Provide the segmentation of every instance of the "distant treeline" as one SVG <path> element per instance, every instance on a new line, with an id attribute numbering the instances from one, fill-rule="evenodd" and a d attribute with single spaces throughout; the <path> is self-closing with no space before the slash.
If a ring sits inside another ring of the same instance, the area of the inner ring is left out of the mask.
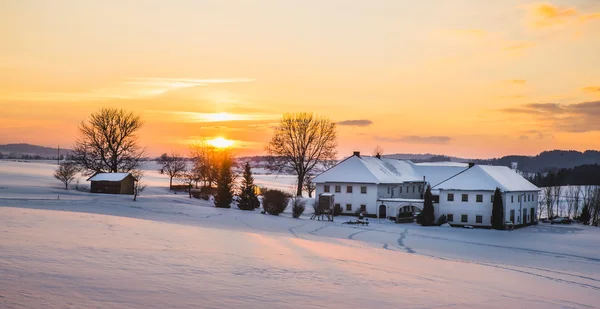
<path id="1" fill-rule="evenodd" d="M 540 187 L 575 185 L 600 185 L 600 165 L 596 164 L 588 164 L 574 167 L 575 168 L 564 168 L 544 173 L 536 173 L 535 176 L 530 179 L 531 182 Z"/>

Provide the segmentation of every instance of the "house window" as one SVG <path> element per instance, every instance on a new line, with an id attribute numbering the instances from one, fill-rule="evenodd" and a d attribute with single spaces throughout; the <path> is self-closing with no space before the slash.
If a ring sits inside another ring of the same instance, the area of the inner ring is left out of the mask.
<path id="1" fill-rule="evenodd" d="M 412 189 L 413 194 L 415 191 L 415 187 L 413 184 Z"/>
<path id="2" fill-rule="evenodd" d="M 468 202 L 468 194 L 462 194 L 462 202 Z"/>
<path id="3" fill-rule="evenodd" d="M 340 193 L 341 191 L 341 186 L 337 185 L 335 187 L 335 191 L 336 193 Z"/>
<path id="4" fill-rule="evenodd" d="M 476 218 L 476 223 L 482 223 L 482 217 L 481 215 L 477 215 Z"/>
<path id="5" fill-rule="evenodd" d="M 402 188 L 404 187 L 400 186 L 399 187 L 399 193 L 402 193 Z"/>
<path id="6" fill-rule="evenodd" d="M 454 194 L 450 193 L 447 195 L 447 201 L 454 201 Z"/>
<path id="7" fill-rule="evenodd" d="M 387 193 L 390 194 L 390 187 L 387 187 Z"/>
<path id="8" fill-rule="evenodd" d="M 422 185 L 419 185 L 419 192 L 422 192 Z"/>
<path id="9" fill-rule="evenodd" d="M 366 210 L 366 204 L 365 206 L 364 204 L 360 206 L 360 208 L 361 212 L 365 212 Z"/>
<path id="10" fill-rule="evenodd" d="M 328 185 L 324 185 L 324 192 L 329 193 L 330 191 L 330 186 Z"/>
<path id="11" fill-rule="evenodd" d="M 338 203 L 337 202 L 334 206 L 334 209 L 340 209 L 341 211 L 341 205 Z"/>
<path id="12" fill-rule="evenodd" d="M 449 222 L 453 222 L 453 214 L 447 214 L 447 221 Z"/>
<path id="13" fill-rule="evenodd" d="M 514 203 L 514 195 L 511 195 L 511 203 Z"/>
<path id="14" fill-rule="evenodd" d="M 353 187 L 351 186 L 347 186 L 347 193 L 352 193 L 353 191 Z"/>
<path id="15" fill-rule="evenodd" d="M 346 204 L 346 211 L 352 211 L 352 205 L 350 204 Z"/>
<path id="16" fill-rule="evenodd" d="M 468 216 L 467 214 L 463 214 L 462 216 L 461 214 L 461 222 L 463 223 L 467 223 L 468 221 Z"/>
<path id="17" fill-rule="evenodd" d="M 365 186 L 361 186 L 361 194 L 367 194 L 367 187 Z"/>
<path id="18" fill-rule="evenodd" d="M 521 195 L 518 195 L 518 202 L 521 202 Z"/>
<path id="19" fill-rule="evenodd" d="M 483 195 L 476 195 L 476 202 L 481 203 L 483 202 Z"/>

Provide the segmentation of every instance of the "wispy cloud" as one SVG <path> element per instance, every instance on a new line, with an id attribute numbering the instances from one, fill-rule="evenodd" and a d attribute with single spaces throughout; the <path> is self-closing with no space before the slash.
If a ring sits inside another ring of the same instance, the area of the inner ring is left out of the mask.
<path id="1" fill-rule="evenodd" d="M 600 86 L 590 86 L 580 89 L 584 92 L 589 93 L 596 93 L 600 94 Z"/>
<path id="2" fill-rule="evenodd" d="M 178 121 L 182 122 L 207 123 L 226 122 L 249 121 L 268 121 L 278 119 L 282 116 L 278 114 L 246 114 L 222 112 L 216 113 L 195 112 L 181 111 L 166 111 L 148 110 L 147 113 L 159 113 L 173 117 Z"/>
<path id="3" fill-rule="evenodd" d="M 405 136 L 396 138 L 384 137 L 378 137 L 377 140 L 390 142 L 394 142 L 414 144 L 446 144 L 451 141 L 451 137 L 445 136 L 417 136 L 414 135 L 410 136 Z"/>
<path id="4" fill-rule="evenodd" d="M 254 82 L 254 79 L 243 78 L 221 79 L 201 79 L 179 78 L 132 78 L 126 80 L 115 86 L 75 92 L 38 92 L 18 93 L 2 99 L 37 101 L 88 101 L 118 99 L 132 99 L 147 98 L 162 95 L 170 91 L 187 88 L 207 86 L 212 84 Z"/>
<path id="5" fill-rule="evenodd" d="M 524 7 L 528 10 L 527 22 L 530 27 L 534 29 L 550 28 L 557 26 L 561 26 L 578 23 L 585 23 L 593 20 L 600 19 L 600 12 L 586 13 L 579 12 L 575 7 L 562 7 L 546 3 L 540 3 Z"/>
<path id="6" fill-rule="evenodd" d="M 539 122 L 560 131 L 569 132 L 581 132 L 600 131 L 600 122 L 597 120 L 600 119 L 600 101 L 594 101 L 590 102 L 585 102 L 570 104 L 546 103 L 527 104 L 519 107 L 502 109 L 500 112 L 518 115 L 527 115 L 534 118 Z"/>
<path id="7" fill-rule="evenodd" d="M 354 126 L 363 127 L 368 126 L 373 124 L 373 121 L 365 119 L 360 119 L 356 120 L 346 120 L 338 122 L 337 123 L 338 125 L 343 126 Z"/>

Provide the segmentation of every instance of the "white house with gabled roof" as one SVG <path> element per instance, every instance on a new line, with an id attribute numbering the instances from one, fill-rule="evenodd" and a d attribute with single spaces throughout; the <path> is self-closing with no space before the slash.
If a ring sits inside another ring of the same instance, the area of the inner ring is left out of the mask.
<path id="1" fill-rule="evenodd" d="M 434 196 L 434 206 L 436 218 L 444 214 L 451 218 L 453 224 L 490 226 L 491 222 L 491 197 L 497 187 L 503 190 L 506 216 L 506 221 L 513 221 L 516 225 L 530 223 L 537 210 L 537 194 L 539 189 L 514 171 L 504 166 L 484 166 L 452 162 L 414 163 L 408 160 L 401 160 L 378 157 L 362 156 L 356 151 L 353 156 L 346 158 L 330 169 L 316 176 L 313 181 L 316 185 L 316 196 L 325 193 L 333 194 L 336 205 L 342 208 L 343 213 L 350 214 L 359 211 L 382 218 L 392 218 L 407 212 L 421 212 L 423 205 L 423 194 L 427 185 L 431 185 Z"/>
<path id="2" fill-rule="evenodd" d="M 536 220 L 539 188 L 528 181 L 513 170 L 504 166 L 496 166 L 476 165 L 432 187 L 432 193 L 439 196 L 439 203 L 433 205 L 437 216 L 446 215 L 449 223 L 458 225 L 491 226 L 491 220 L 493 199 L 496 188 L 500 188 L 502 192 L 505 222 L 509 221 L 516 225 L 532 224 Z"/>

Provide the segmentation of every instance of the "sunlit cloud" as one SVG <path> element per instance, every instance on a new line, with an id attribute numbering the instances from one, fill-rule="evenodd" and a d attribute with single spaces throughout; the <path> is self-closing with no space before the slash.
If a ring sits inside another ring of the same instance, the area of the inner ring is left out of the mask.
<path id="1" fill-rule="evenodd" d="M 528 10 L 528 25 L 532 28 L 536 29 L 547 28 L 558 26 L 563 26 L 578 23 L 585 23 L 593 20 L 600 19 L 600 12 L 588 13 L 581 13 L 576 8 L 570 7 L 562 7 L 546 3 L 540 3 L 524 7 Z"/>
<path id="2" fill-rule="evenodd" d="M 376 139 L 380 141 L 391 142 L 395 142 L 413 144 L 446 144 L 450 142 L 452 138 L 448 136 L 418 136 L 412 135 L 414 136 L 405 136 L 396 138 L 384 137 L 380 137 Z"/>
<path id="3" fill-rule="evenodd" d="M 199 123 L 206 122 L 210 123 L 215 122 L 222 122 L 245 121 L 262 121 L 278 119 L 282 116 L 278 114 L 244 114 L 224 112 L 213 113 L 199 112 L 175 111 L 149 111 L 154 112 L 168 114 L 176 117 L 178 121 L 187 122 L 197 122 Z"/>
<path id="4" fill-rule="evenodd" d="M 255 81 L 252 79 L 245 78 L 223 79 L 199 79 L 177 78 L 131 78 L 115 86 L 103 88 L 93 89 L 88 91 L 72 92 L 32 92 L 11 94 L 11 96 L 1 98 L 5 99 L 31 101 L 89 101 L 119 99 L 140 99 L 153 97 L 163 95 L 170 91 L 187 88 L 207 86 L 211 84 L 236 83 L 242 83 Z"/>
<path id="5" fill-rule="evenodd" d="M 600 118 L 600 101 L 593 101 L 591 102 L 585 102 L 569 104 L 549 103 L 544 103 L 526 104 L 519 107 L 500 109 L 501 112 L 517 116 L 521 115 L 529 119 L 532 117 L 540 124 L 545 124 L 559 131 L 568 132 L 581 132 L 600 131 L 600 123 L 596 120 Z"/>
<path id="6" fill-rule="evenodd" d="M 600 94 L 600 86 L 590 86 L 582 88 L 582 91 L 588 93 L 595 93 Z"/>
<path id="7" fill-rule="evenodd" d="M 354 126 L 363 127 L 368 126 L 373 124 L 373 121 L 366 119 L 359 119 L 355 120 L 346 120 L 338 122 L 337 123 L 338 125 L 343 126 Z"/>

